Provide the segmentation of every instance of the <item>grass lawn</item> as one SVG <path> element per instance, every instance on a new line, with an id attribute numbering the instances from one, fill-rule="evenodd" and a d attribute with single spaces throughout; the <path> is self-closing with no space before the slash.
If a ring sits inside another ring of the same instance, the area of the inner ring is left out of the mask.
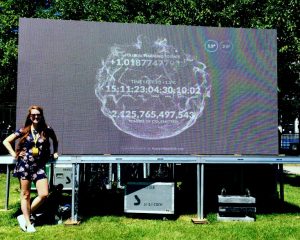
<path id="1" fill-rule="evenodd" d="M 0 210 L 0 240 L 9 239 L 53 239 L 57 240 L 66 239 L 124 239 L 128 240 L 133 239 L 147 239 L 151 240 L 158 239 L 215 239 L 294 239 L 300 239 L 300 177 L 295 175 L 288 175 L 285 182 L 285 205 L 288 209 L 281 209 L 282 213 L 264 214 L 256 214 L 256 222 L 220 222 L 216 221 L 216 213 L 209 213 L 207 217 L 209 224 L 200 225 L 191 223 L 191 218 L 196 217 L 196 213 L 188 215 L 181 215 L 174 220 L 164 220 L 160 218 L 155 219 L 151 218 L 139 218 L 126 216 L 125 214 L 120 216 L 110 216 L 106 215 L 96 216 L 87 216 L 83 218 L 81 223 L 75 226 L 55 225 L 49 225 L 37 226 L 37 233 L 25 233 L 20 230 L 15 216 L 19 209 L 19 188 L 18 183 L 15 178 L 11 178 L 9 211 Z M 0 208 L 3 209 L 5 200 L 5 173 L 0 173 Z"/>

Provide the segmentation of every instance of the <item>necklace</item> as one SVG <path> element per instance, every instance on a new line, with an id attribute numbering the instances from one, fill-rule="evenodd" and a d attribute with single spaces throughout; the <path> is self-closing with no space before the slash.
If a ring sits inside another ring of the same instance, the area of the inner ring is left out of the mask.
<path id="1" fill-rule="evenodd" d="M 38 131 L 36 129 L 35 130 L 33 126 L 31 126 L 31 132 L 33 137 L 34 143 L 34 147 L 32 147 L 32 153 L 33 157 L 37 157 L 39 154 L 39 150 L 36 146 L 37 140 L 38 142 L 39 135 Z"/>
<path id="2" fill-rule="evenodd" d="M 31 130 L 32 135 L 34 140 L 35 146 L 39 137 L 39 134 L 37 130 L 32 127 Z"/>

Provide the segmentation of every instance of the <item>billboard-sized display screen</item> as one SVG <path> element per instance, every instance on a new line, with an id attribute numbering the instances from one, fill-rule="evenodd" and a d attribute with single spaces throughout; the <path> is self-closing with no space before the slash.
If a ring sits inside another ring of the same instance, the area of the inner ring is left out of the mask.
<path id="1" fill-rule="evenodd" d="M 46 122 L 53 127 L 59 138 L 59 150 L 61 154 L 278 154 L 277 111 L 277 51 L 276 30 L 245 29 L 187 26 L 171 26 L 147 24 L 138 24 L 32 19 L 21 18 L 19 33 L 18 77 L 17 94 L 17 127 L 21 126 L 25 119 L 28 107 L 33 104 L 41 105 L 45 110 Z"/>

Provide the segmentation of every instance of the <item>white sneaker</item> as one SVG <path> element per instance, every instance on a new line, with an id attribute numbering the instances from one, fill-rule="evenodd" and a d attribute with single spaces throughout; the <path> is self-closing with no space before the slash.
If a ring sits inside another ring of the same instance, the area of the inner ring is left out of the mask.
<path id="1" fill-rule="evenodd" d="M 19 215 L 17 218 L 20 228 L 24 231 L 28 230 L 26 228 L 26 221 L 24 217 L 24 215 Z"/>
<path id="2" fill-rule="evenodd" d="M 27 227 L 27 232 L 31 233 L 36 232 L 36 230 L 32 224 L 28 226 Z"/>

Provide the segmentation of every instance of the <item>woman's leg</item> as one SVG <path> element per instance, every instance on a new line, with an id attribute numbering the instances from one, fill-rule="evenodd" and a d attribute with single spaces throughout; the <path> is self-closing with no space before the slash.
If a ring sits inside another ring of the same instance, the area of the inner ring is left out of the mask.
<path id="1" fill-rule="evenodd" d="M 20 186 L 21 192 L 20 196 L 21 200 L 21 208 L 24 218 L 26 222 L 26 226 L 30 225 L 30 197 L 31 181 L 27 180 L 24 180 L 20 179 Z"/>
<path id="2" fill-rule="evenodd" d="M 33 212 L 45 201 L 48 196 L 49 192 L 48 185 L 48 179 L 46 178 L 42 178 L 44 179 L 37 180 L 36 185 L 36 187 L 38 195 L 33 201 L 31 205 L 31 212 Z"/>

